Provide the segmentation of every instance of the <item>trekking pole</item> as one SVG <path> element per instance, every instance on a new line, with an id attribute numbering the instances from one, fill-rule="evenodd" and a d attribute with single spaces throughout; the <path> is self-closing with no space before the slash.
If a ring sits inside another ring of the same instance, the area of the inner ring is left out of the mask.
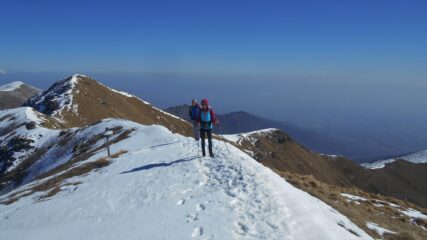
<path id="1" fill-rule="evenodd" d="M 221 136 L 226 147 L 226 149 L 229 155 L 230 154 L 231 154 L 229 150 L 228 146 L 223 133 L 221 126 L 218 124 L 218 128 L 220 133 L 220 137 Z"/>
<path id="2" fill-rule="evenodd" d="M 196 142 L 195 140 L 197 147 L 197 156 L 200 157 L 200 133 L 198 123 L 193 122 L 193 134 L 195 138 Z"/>

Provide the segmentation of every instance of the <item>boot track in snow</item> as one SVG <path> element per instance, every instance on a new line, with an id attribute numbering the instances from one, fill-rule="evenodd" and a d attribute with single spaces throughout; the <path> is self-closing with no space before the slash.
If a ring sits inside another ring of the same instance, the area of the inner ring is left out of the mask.
<path id="1" fill-rule="evenodd" d="M 129 138 L 112 145 L 110 150 L 114 153 L 123 150 L 128 152 L 113 160 L 113 163 L 99 171 L 67 180 L 67 182 L 82 182 L 78 187 L 70 188 L 64 186 L 58 194 L 44 201 L 34 202 L 39 193 L 24 197 L 11 205 L 0 205 L 0 226 L 1 238 L 8 239 L 186 239 L 307 239 L 371 239 L 366 233 L 325 203 L 296 188 L 240 150 L 230 145 L 227 150 L 224 142 L 213 140 L 215 157 L 199 157 L 198 147 L 193 139 L 174 134 L 162 126 L 145 126 L 123 120 L 109 119 L 99 123 L 108 126 L 119 125 L 134 130 Z M 101 157 L 103 153 L 99 153 L 86 161 L 92 161 Z M 9 195 L 0 196 L 1 201 Z M 23 185 L 19 190 L 26 189 Z"/>

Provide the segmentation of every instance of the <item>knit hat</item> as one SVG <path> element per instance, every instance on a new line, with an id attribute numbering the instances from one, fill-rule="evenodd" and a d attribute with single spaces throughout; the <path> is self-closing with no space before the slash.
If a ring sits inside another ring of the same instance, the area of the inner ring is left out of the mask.
<path id="1" fill-rule="evenodd" d="M 209 103 L 208 99 L 202 99 L 201 102 L 202 105 L 209 105 Z"/>

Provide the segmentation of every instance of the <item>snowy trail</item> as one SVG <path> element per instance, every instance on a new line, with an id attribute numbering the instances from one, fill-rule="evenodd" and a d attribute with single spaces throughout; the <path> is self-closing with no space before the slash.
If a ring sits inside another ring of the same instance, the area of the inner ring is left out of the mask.
<path id="1" fill-rule="evenodd" d="M 81 181 L 80 185 L 67 187 L 50 199 L 40 202 L 34 202 L 36 195 L 24 198 L 11 205 L 0 205 L 0 239 L 181 239 L 351 239 L 372 239 L 343 216 L 319 200 L 294 187 L 238 149 L 230 146 L 231 156 L 226 150 L 223 142 L 214 141 L 215 159 L 198 157 L 197 146 L 193 139 L 170 133 L 167 129 L 157 126 L 144 126 L 125 121 L 115 121 L 121 124 L 136 128 L 131 137 L 112 146 L 112 152 L 125 150 L 129 152 L 113 160 L 113 164 L 86 176 L 76 177 L 68 181 Z M 98 159 L 104 153 L 100 153 L 91 159 Z M 344 228 L 350 229 L 362 237 L 353 234 Z M 109 125 L 116 122 L 110 120 Z"/>

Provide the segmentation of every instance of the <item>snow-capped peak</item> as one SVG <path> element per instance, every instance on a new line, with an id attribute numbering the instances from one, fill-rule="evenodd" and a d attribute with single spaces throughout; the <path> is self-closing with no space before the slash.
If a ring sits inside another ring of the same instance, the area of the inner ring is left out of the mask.
<path id="1" fill-rule="evenodd" d="M 3 85 L 0 86 L 0 91 L 13 91 L 25 84 L 26 83 L 24 83 L 20 81 L 16 81 Z"/>
<path id="2" fill-rule="evenodd" d="M 84 78 L 88 78 L 89 77 L 83 74 L 77 73 L 76 73 L 72 75 L 71 78 L 72 79 Z"/>
<path id="3" fill-rule="evenodd" d="M 245 133 L 233 134 L 224 135 L 224 139 L 225 138 L 230 141 L 235 143 L 240 144 L 243 139 L 246 139 L 252 142 L 256 141 L 255 137 L 259 137 L 279 130 L 280 129 L 272 128 L 266 128 L 268 129 L 263 129 Z"/>
<path id="4" fill-rule="evenodd" d="M 74 114 L 78 114 L 78 105 L 74 103 L 74 98 L 73 94 L 76 87 L 79 81 L 85 76 L 81 74 L 75 74 L 71 76 L 59 81 L 54 84 L 40 95 L 36 96 L 31 99 L 25 104 L 34 108 L 40 112 L 57 117 L 60 121 L 62 114 L 66 111 L 70 111 L 74 113 Z"/>
<path id="5" fill-rule="evenodd" d="M 400 159 L 414 163 L 427 163 L 427 150 L 423 150 L 425 151 L 421 151 L 417 152 L 404 156 L 396 158 L 383 160 L 375 161 L 376 162 L 362 164 L 363 167 L 370 169 L 379 169 L 383 168 L 388 164 L 392 163 L 399 159 Z"/>

